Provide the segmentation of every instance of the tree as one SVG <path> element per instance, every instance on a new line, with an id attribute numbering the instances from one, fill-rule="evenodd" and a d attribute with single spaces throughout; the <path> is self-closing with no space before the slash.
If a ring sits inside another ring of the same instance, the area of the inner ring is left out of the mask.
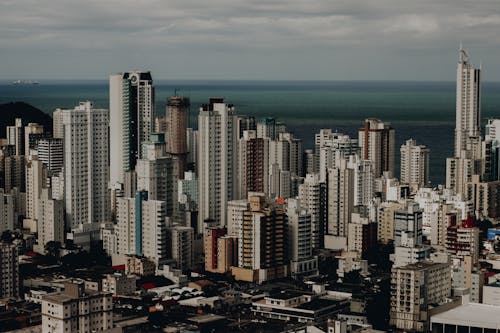
<path id="1" fill-rule="evenodd" d="M 48 256 L 51 256 L 55 258 L 59 258 L 60 254 L 61 243 L 57 241 L 50 241 L 45 244 L 44 249 Z"/>

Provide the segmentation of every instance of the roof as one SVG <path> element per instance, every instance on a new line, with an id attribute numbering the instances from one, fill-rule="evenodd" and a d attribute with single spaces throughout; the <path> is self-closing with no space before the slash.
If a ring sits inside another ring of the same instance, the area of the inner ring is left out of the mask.
<path id="1" fill-rule="evenodd" d="M 60 293 L 61 294 L 51 294 L 47 295 L 42 298 L 44 301 L 48 301 L 52 303 L 56 303 L 61 304 L 65 302 L 68 302 L 72 300 L 72 298 L 64 294 Z"/>
<path id="2" fill-rule="evenodd" d="M 300 304 L 295 308 L 307 310 L 312 310 L 314 311 L 322 309 L 328 307 L 340 304 L 341 302 L 336 300 L 320 298 L 317 298 L 305 303 Z"/>
<path id="3" fill-rule="evenodd" d="M 476 303 L 468 303 L 433 316 L 431 318 L 431 323 L 452 323 L 456 325 L 470 326 L 496 329 L 500 327 L 500 306 L 496 306 Z"/>
<path id="4" fill-rule="evenodd" d="M 267 298 L 283 300 L 286 300 L 302 296 L 306 294 L 307 293 L 302 292 L 292 291 L 281 291 L 283 292 L 276 293 L 269 296 Z"/>
<path id="5" fill-rule="evenodd" d="M 224 320 L 227 318 L 226 317 L 213 314 L 205 314 L 207 315 L 203 315 L 192 317 L 189 318 L 189 321 L 194 322 L 198 324 L 204 324 L 216 321 Z"/>

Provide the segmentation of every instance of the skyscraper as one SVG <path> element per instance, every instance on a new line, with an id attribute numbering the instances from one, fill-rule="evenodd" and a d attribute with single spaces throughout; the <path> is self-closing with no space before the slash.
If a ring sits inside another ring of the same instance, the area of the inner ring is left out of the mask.
<path id="1" fill-rule="evenodd" d="M 480 69 L 475 68 L 469 61 L 468 53 L 460 46 L 457 68 L 456 95 L 456 117 L 455 140 L 455 157 L 461 157 L 464 150 L 468 150 L 467 145 L 470 137 L 479 137 L 481 134 L 481 115 L 480 104 L 481 100 L 480 87 Z"/>
<path id="2" fill-rule="evenodd" d="M 174 157 L 166 156 L 165 147 L 164 134 L 151 134 L 151 140 L 143 143 L 143 157 L 137 160 L 136 170 L 137 180 L 137 191 L 147 191 L 149 199 L 164 201 L 166 205 L 166 213 L 170 218 L 177 210 L 178 194 L 177 190 L 178 186 L 178 160 Z"/>
<path id="3" fill-rule="evenodd" d="M 38 148 L 37 146 L 38 156 L 39 160 L 46 166 L 48 170 L 50 175 L 56 174 L 62 171 L 63 163 L 63 142 L 62 138 L 45 138 L 38 141 Z"/>
<path id="4" fill-rule="evenodd" d="M 429 155 L 430 151 L 425 145 L 417 145 L 415 140 L 411 139 L 406 141 L 406 143 L 401 146 L 400 150 L 401 154 L 400 173 L 401 175 L 400 179 L 402 183 L 406 183 L 412 185 L 416 189 L 427 184 L 429 177 Z"/>
<path id="5" fill-rule="evenodd" d="M 118 240 L 118 253 L 125 255 L 130 254 L 144 256 L 154 261 L 157 266 L 164 264 L 167 257 L 167 249 L 166 245 L 168 220 L 166 217 L 166 211 L 165 202 L 161 201 L 148 199 L 148 193 L 144 191 L 136 192 L 135 198 L 117 198 L 117 223 L 116 228 Z"/>
<path id="6" fill-rule="evenodd" d="M 395 131 L 390 125 L 389 123 L 385 123 L 378 119 L 372 118 L 365 119 L 365 127 L 359 128 L 358 133 L 359 144 L 361 148 L 361 156 L 363 160 L 371 160 L 373 164 L 374 177 L 379 177 L 386 171 L 390 172 L 391 177 L 394 175 Z"/>
<path id="7" fill-rule="evenodd" d="M 267 193 L 269 188 L 268 185 L 268 177 L 269 169 L 268 158 L 269 154 L 268 150 L 269 146 L 269 140 L 265 138 L 258 138 L 255 130 L 245 130 L 239 141 L 239 155 L 238 168 L 239 172 L 238 191 L 237 195 L 239 199 L 243 199 L 247 197 L 247 192 L 260 192 Z"/>
<path id="8" fill-rule="evenodd" d="M 187 139 L 187 135 L 186 131 L 188 127 L 190 101 L 188 97 L 176 96 L 168 97 L 167 104 L 168 134 L 168 147 L 167 149 L 168 153 L 178 158 L 179 163 L 178 178 L 183 179 L 186 166 L 186 161 L 188 152 Z"/>
<path id="9" fill-rule="evenodd" d="M 241 256 L 242 261 L 239 267 L 233 267 L 232 272 L 237 280 L 260 283 L 267 280 L 285 277 L 287 274 L 286 259 L 287 255 L 286 250 L 286 229 L 287 217 L 283 210 L 280 206 L 268 201 L 264 194 L 254 193 L 248 194 L 249 209 L 243 212 L 242 237 L 238 241 L 242 243 L 243 252 Z"/>
<path id="10" fill-rule="evenodd" d="M 300 200 L 294 199 L 288 199 L 286 212 L 287 216 L 288 248 L 288 257 L 290 260 L 290 271 L 292 276 L 297 277 L 305 275 L 313 275 L 318 273 L 318 266 L 317 257 L 313 257 L 313 243 L 311 238 L 312 230 L 312 223 L 311 214 L 309 210 L 302 206 Z"/>
<path id="11" fill-rule="evenodd" d="M 210 98 L 209 103 L 201 106 L 198 118 L 199 135 L 198 156 L 199 194 L 200 195 L 198 233 L 202 233 L 204 220 L 210 219 L 222 226 L 226 226 L 227 201 L 233 199 L 236 191 L 236 186 L 234 177 L 237 173 L 237 144 L 238 134 L 236 130 L 237 116 L 233 105 L 224 103 L 223 98 Z"/>
<path id="12" fill-rule="evenodd" d="M 350 168 L 347 160 L 343 159 L 339 161 L 337 166 L 328 170 L 328 212 L 327 233 L 334 236 L 341 237 L 347 237 L 347 232 L 348 224 L 350 221 L 354 206 L 354 169 Z"/>
<path id="13" fill-rule="evenodd" d="M 110 76 L 110 162 L 111 167 L 110 172 L 110 185 L 120 184 L 124 184 L 124 173 L 135 169 L 136 161 L 141 157 L 141 143 L 148 140 L 152 131 L 154 111 L 154 88 L 152 78 L 150 72 L 127 72 Z"/>
<path id="14" fill-rule="evenodd" d="M 7 141 L 8 145 L 11 145 L 15 147 L 15 155 L 23 155 L 24 153 L 24 130 L 21 118 L 16 118 L 15 121 L 15 125 L 11 126 L 7 126 L 6 130 L 7 134 Z"/>
<path id="15" fill-rule="evenodd" d="M 109 177 L 108 138 L 109 112 L 105 109 L 94 109 L 92 103 L 88 101 L 81 103 L 73 109 L 61 110 L 64 132 L 64 164 L 65 204 L 67 225 L 77 234 L 81 234 L 83 238 L 79 240 L 75 238 L 75 243 L 81 242 L 86 243 L 90 232 L 98 231 L 100 224 L 109 221 L 109 202 L 108 181 Z"/>

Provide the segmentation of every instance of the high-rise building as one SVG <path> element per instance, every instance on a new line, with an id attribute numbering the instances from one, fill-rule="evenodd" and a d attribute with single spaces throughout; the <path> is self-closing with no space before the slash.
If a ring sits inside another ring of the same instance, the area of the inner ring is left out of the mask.
<path id="1" fill-rule="evenodd" d="M 390 324 L 400 330 L 416 332 L 428 332 L 428 317 L 429 305 L 436 304 L 445 303 L 451 292 L 451 272 L 449 264 L 424 261 L 400 267 L 393 267 L 391 277 L 391 294 L 390 317 Z"/>
<path id="2" fill-rule="evenodd" d="M 17 188 L 17 191 L 21 192 L 25 192 L 25 165 L 26 159 L 23 154 L 20 155 L 9 155 L 5 156 L 4 161 L 4 168 L 5 192 L 11 192 L 12 189 Z"/>
<path id="3" fill-rule="evenodd" d="M 422 209 L 420 209 L 419 205 L 408 201 L 403 209 L 397 210 L 394 214 L 394 254 L 390 257 L 393 262 L 393 267 L 398 267 L 417 262 L 429 259 L 432 248 L 429 246 L 423 244 L 422 213 Z"/>
<path id="4" fill-rule="evenodd" d="M 357 206 L 353 214 L 352 212 L 351 221 L 348 225 L 347 250 L 350 252 L 355 252 L 358 254 L 358 258 L 366 258 L 370 251 L 371 251 L 377 246 L 377 224 L 371 221 L 368 216 L 366 206 Z"/>
<path id="5" fill-rule="evenodd" d="M 195 170 L 197 165 L 198 151 L 198 131 L 193 129 L 194 128 L 188 128 L 186 132 L 188 150 L 187 161 L 187 167 L 190 171 L 194 171 Z"/>
<path id="6" fill-rule="evenodd" d="M 47 187 L 47 170 L 37 156 L 33 156 L 32 159 L 27 162 L 26 169 L 26 219 L 36 220 L 38 217 L 38 207 L 40 203 L 40 198 L 42 189 Z"/>
<path id="7" fill-rule="evenodd" d="M 64 202 L 61 200 L 52 199 L 51 189 L 45 188 L 41 190 L 39 199 L 37 219 L 37 237 L 38 251 L 42 253 L 46 244 L 51 241 L 58 242 L 62 245 L 64 242 L 65 231 L 64 216 Z"/>
<path id="8" fill-rule="evenodd" d="M 347 226 L 350 221 L 354 206 L 354 169 L 350 168 L 347 160 L 341 159 L 343 160 L 338 161 L 337 166 L 329 169 L 328 172 L 328 211 L 327 234 L 338 237 L 347 237 Z"/>
<path id="9" fill-rule="evenodd" d="M 493 181 L 500 180 L 500 119 L 489 119 L 485 127 L 485 140 L 483 144 L 483 157 L 485 161 L 485 176 L 489 181 Z"/>
<path id="10" fill-rule="evenodd" d="M 46 166 L 48 170 L 50 175 L 56 174 L 62 171 L 63 163 L 63 142 L 62 138 L 43 138 L 38 141 L 37 151 L 39 160 Z"/>
<path id="11" fill-rule="evenodd" d="M 244 131 L 256 131 L 256 124 L 255 117 L 251 116 L 241 115 L 238 118 L 237 127 L 238 137 L 241 139 L 243 136 Z"/>
<path id="12" fill-rule="evenodd" d="M 394 243 L 395 247 L 401 246 L 408 247 L 414 247 L 422 244 L 422 211 L 418 204 L 408 203 L 405 208 L 395 211 L 394 220 Z"/>
<path id="13" fill-rule="evenodd" d="M 7 140 L 7 144 L 15 147 L 14 155 L 24 155 L 24 130 L 21 118 L 16 118 L 14 126 L 7 126 L 6 128 Z"/>
<path id="14" fill-rule="evenodd" d="M 168 239 L 167 243 L 170 245 L 169 251 L 167 252 L 169 257 L 175 260 L 176 268 L 184 272 L 185 272 L 193 267 L 194 251 L 193 243 L 194 241 L 194 229 L 190 227 L 182 226 L 174 226 L 169 228 L 167 233 Z"/>
<path id="15" fill-rule="evenodd" d="M 237 198 L 242 199 L 246 198 L 248 192 L 257 192 L 268 193 L 269 187 L 268 185 L 269 179 L 268 175 L 269 171 L 268 150 L 269 144 L 269 140 L 264 138 L 258 138 L 255 130 L 244 130 L 242 136 L 239 141 L 239 159 L 238 163 L 239 177 Z"/>
<path id="16" fill-rule="evenodd" d="M 64 127 L 62 117 L 62 110 L 60 109 L 56 109 L 53 113 L 52 115 L 53 119 L 53 137 L 56 138 L 63 139 L 64 137 Z"/>
<path id="17" fill-rule="evenodd" d="M 217 257 L 218 253 L 217 244 L 217 240 L 222 237 L 226 235 L 226 229 L 222 228 L 210 228 L 205 232 L 204 239 L 205 266 L 205 270 L 211 272 L 218 272 L 217 261 L 218 263 Z"/>
<path id="18" fill-rule="evenodd" d="M 394 230 L 395 222 L 394 224 L 395 211 L 402 209 L 404 207 L 404 203 L 392 201 L 390 202 L 382 202 L 378 208 L 378 219 L 377 223 L 378 223 L 377 237 L 379 242 L 386 244 L 394 240 Z"/>
<path id="19" fill-rule="evenodd" d="M 311 231 L 312 245 L 315 250 L 323 247 L 326 222 L 327 203 L 326 196 L 327 193 L 326 184 L 319 181 L 319 174 L 315 173 L 316 174 L 307 174 L 303 184 L 299 185 L 299 193 L 298 198 L 300 201 L 301 205 L 309 211 L 311 215 Z"/>
<path id="20" fill-rule="evenodd" d="M 199 202 L 198 233 L 202 233 L 204 220 L 215 220 L 221 227 L 226 225 L 227 201 L 234 199 L 238 182 L 234 179 L 237 174 L 237 144 L 238 134 L 236 130 L 237 117 L 234 106 L 224 103 L 223 98 L 211 98 L 208 104 L 203 105 L 200 109 L 198 120 L 199 135 L 198 140 L 198 161 L 199 192 L 200 198 Z"/>
<path id="21" fill-rule="evenodd" d="M 463 260 L 465 256 L 471 257 L 472 265 L 477 265 L 479 258 L 480 240 L 479 235 L 480 231 L 476 226 L 475 219 L 468 215 L 468 218 L 464 220 L 459 224 L 450 226 L 447 228 L 446 243 L 446 248 L 448 253 L 454 256 L 459 257 Z"/>
<path id="22" fill-rule="evenodd" d="M 149 200 L 147 192 L 137 192 L 134 198 L 117 198 L 117 223 L 116 227 L 117 239 L 118 244 L 117 249 L 119 254 L 144 256 L 154 261 L 157 266 L 163 265 L 167 259 L 167 228 L 169 225 L 169 221 L 166 216 L 166 206 L 164 201 L 153 200 Z"/>
<path id="23" fill-rule="evenodd" d="M 334 132 L 330 129 L 321 129 L 320 132 L 315 135 L 315 141 L 316 167 L 320 175 L 320 181 L 326 182 L 328 169 L 334 167 L 340 159 L 347 159 L 352 155 L 360 155 L 360 148 L 358 144 L 358 140 L 352 138 L 345 134 L 337 132 Z"/>
<path id="24" fill-rule="evenodd" d="M 402 183 L 410 184 L 413 188 L 415 190 L 426 185 L 429 180 L 429 155 L 430 151 L 425 145 L 417 145 L 415 140 L 409 139 L 400 148 L 401 155 L 400 172 L 400 179 Z"/>
<path id="25" fill-rule="evenodd" d="M 25 152 L 24 153 L 27 159 L 30 155 L 30 151 L 36 149 L 38 140 L 49 136 L 46 132 L 45 134 L 43 125 L 36 123 L 29 123 L 24 129 L 24 148 Z"/>
<path id="26" fill-rule="evenodd" d="M 282 122 L 277 122 L 275 118 L 268 117 L 260 120 L 256 125 L 257 137 L 262 138 L 267 138 L 271 140 L 277 139 L 280 133 L 286 132 L 286 127 Z"/>
<path id="27" fill-rule="evenodd" d="M 170 217 L 174 216 L 177 211 L 178 201 L 178 194 L 177 190 L 178 182 L 178 170 L 179 166 L 177 157 L 167 156 L 165 150 L 165 142 L 163 134 L 152 134 L 150 140 L 142 144 L 143 155 L 141 159 L 137 160 L 136 168 L 137 186 L 137 191 L 148 191 L 148 199 L 164 201 L 166 205 L 166 214 Z"/>
<path id="28" fill-rule="evenodd" d="M 11 194 L 5 193 L 4 189 L 0 187 L 0 234 L 8 230 L 14 230 L 14 226 L 17 221 L 17 217 L 15 213 L 15 207 L 14 198 Z"/>
<path id="29" fill-rule="evenodd" d="M 167 104 L 168 134 L 168 147 L 167 149 L 168 153 L 178 158 L 179 163 L 178 178 L 181 179 L 184 177 L 184 171 L 186 170 L 188 149 L 187 142 L 187 135 L 186 131 L 188 127 L 189 119 L 189 112 L 190 102 L 188 97 L 176 96 L 168 97 Z"/>
<path id="30" fill-rule="evenodd" d="M 479 159 L 463 157 L 451 157 L 446 159 L 446 188 L 453 190 L 464 197 L 467 195 L 467 184 L 473 182 L 473 176 L 481 173 L 481 160 Z"/>
<path id="31" fill-rule="evenodd" d="M 283 132 L 278 135 L 277 139 L 269 141 L 269 165 L 278 164 L 280 170 L 290 172 L 290 176 L 302 176 L 302 140 L 297 138 L 292 134 L 287 132 Z"/>
<path id="32" fill-rule="evenodd" d="M 378 119 L 369 118 L 365 120 L 365 127 L 359 128 L 358 133 L 359 145 L 361 149 L 361 156 L 363 160 L 370 160 L 373 164 L 374 177 L 380 177 L 384 171 L 388 171 L 392 177 L 394 174 L 395 144 L 395 130 L 391 127 L 389 123 L 385 123 Z"/>
<path id="33" fill-rule="evenodd" d="M 463 150 L 468 150 L 467 146 L 470 138 L 480 137 L 481 133 L 481 109 L 480 74 L 481 70 L 474 67 L 469 61 L 469 57 L 466 51 L 460 46 L 457 68 L 456 95 L 456 117 L 455 140 L 455 157 L 463 157 Z"/>
<path id="34" fill-rule="evenodd" d="M 240 267 L 243 265 L 243 244 L 241 240 L 243 239 L 243 213 L 249 209 L 249 202 L 247 197 L 246 199 L 236 200 L 229 201 L 227 205 L 227 222 L 228 220 L 227 229 L 227 234 L 232 237 L 235 237 L 238 241 L 237 262 Z"/>
<path id="35" fill-rule="evenodd" d="M 105 109 L 94 109 L 92 102 L 82 102 L 73 109 L 67 109 L 61 110 L 64 128 L 64 175 L 66 220 L 69 228 L 76 234 L 81 236 L 74 236 L 75 243 L 84 243 L 87 247 L 93 232 L 99 232 L 100 224 L 109 221 L 110 198 L 108 189 L 109 169 L 108 147 L 109 125 L 109 112 Z"/>
<path id="36" fill-rule="evenodd" d="M 288 257 L 290 261 L 290 272 L 293 277 L 301 277 L 307 275 L 315 275 L 318 271 L 318 262 L 317 257 L 313 256 L 313 251 L 311 235 L 312 224 L 311 213 L 306 209 L 301 206 L 301 201 L 294 199 L 288 199 L 287 204 L 287 209 L 286 213 L 287 217 L 288 245 Z"/>
<path id="37" fill-rule="evenodd" d="M 19 295 L 19 274 L 18 251 L 18 247 L 13 244 L 4 243 L 0 243 L 0 298 L 17 298 Z"/>
<path id="38" fill-rule="evenodd" d="M 209 228 L 206 232 L 204 237 L 205 253 L 205 270 L 210 272 L 219 273 L 225 273 L 229 271 L 231 266 L 238 266 L 238 249 L 237 238 L 235 237 L 228 236 L 225 229 L 217 228 Z"/>
<path id="39" fill-rule="evenodd" d="M 149 140 L 153 125 L 153 118 L 155 113 L 153 80 L 150 72 L 124 72 L 126 73 L 110 75 L 110 119 L 109 123 L 110 133 L 110 184 L 124 184 L 124 173 L 135 169 L 136 162 L 142 155 L 142 142 Z"/>
<path id="40" fill-rule="evenodd" d="M 242 261 L 240 267 L 233 267 L 232 272 L 237 280 L 253 282 L 260 282 L 285 277 L 287 273 L 286 259 L 287 255 L 286 250 L 286 215 L 281 207 L 267 200 L 264 194 L 250 193 L 248 197 L 249 209 L 243 212 L 242 238 L 237 240 L 242 243 L 242 247 L 243 252 L 241 257 Z"/>
<path id="41" fill-rule="evenodd" d="M 467 183 L 465 199 L 472 203 L 472 210 L 477 218 L 481 219 L 486 218 L 495 219 L 500 217 L 500 180 L 485 182 L 480 181 L 479 175 L 473 175 L 471 181 Z"/>

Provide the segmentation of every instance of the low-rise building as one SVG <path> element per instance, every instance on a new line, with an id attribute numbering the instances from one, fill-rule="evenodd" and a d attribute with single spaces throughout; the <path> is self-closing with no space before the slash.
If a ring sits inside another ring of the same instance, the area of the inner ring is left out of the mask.
<path id="1" fill-rule="evenodd" d="M 42 297 L 42 332 L 49 332 L 58 333 L 79 332 L 88 333 L 113 329 L 113 315 L 112 310 L 113 306 L 111 294 L 85 290 L 83 283 L 70 283 L 65 285 L 64 292 L 53 295 L 49 295 Z"/>
<path id="2" fill-rule="evenodd" d="M 133 276 L 118 274 L 108 274 L 102 281 L 102 291 L 111 293 L 114 295 L 129 295 L 133 294 L 136 290 L 136 278 Z"/>
<path id="3" fill-rule="evenodd" d="M 327 296 L 320 296 L 312 295 L 300 292 L 290 291 L 285 291 L 280 293 L 265 297 L 261 300 L 252 303 L 252 313 L 266 318 L 290 321 L 296 321 L 302 323 L 317 323 L 326 322 L 328 318 L 348 308 L 349 304 L 348 300 L 344 299 L 337 299 Z"/>
<path id="4" fill-rule="evenodd" d="M 140 276 L 148 276 L 155 275 L 155 270 L 156 268 L 155 263 L 147 258 L 143 257 L 131 256 L 127 256 L 125 264 L 125 274 L 134 274 Z"/>
<path id="5" fill-rule="evenodd" d="M 482 332 L 486 333 L 493 332 L 497 332 L 500 328 L 500 307 L 491 305 L 472 303 L 467 303 L 431 316 L 430 321 L 430 331 L 433 333 L 458 332 L 458 333 L 465 332 Z"/>

